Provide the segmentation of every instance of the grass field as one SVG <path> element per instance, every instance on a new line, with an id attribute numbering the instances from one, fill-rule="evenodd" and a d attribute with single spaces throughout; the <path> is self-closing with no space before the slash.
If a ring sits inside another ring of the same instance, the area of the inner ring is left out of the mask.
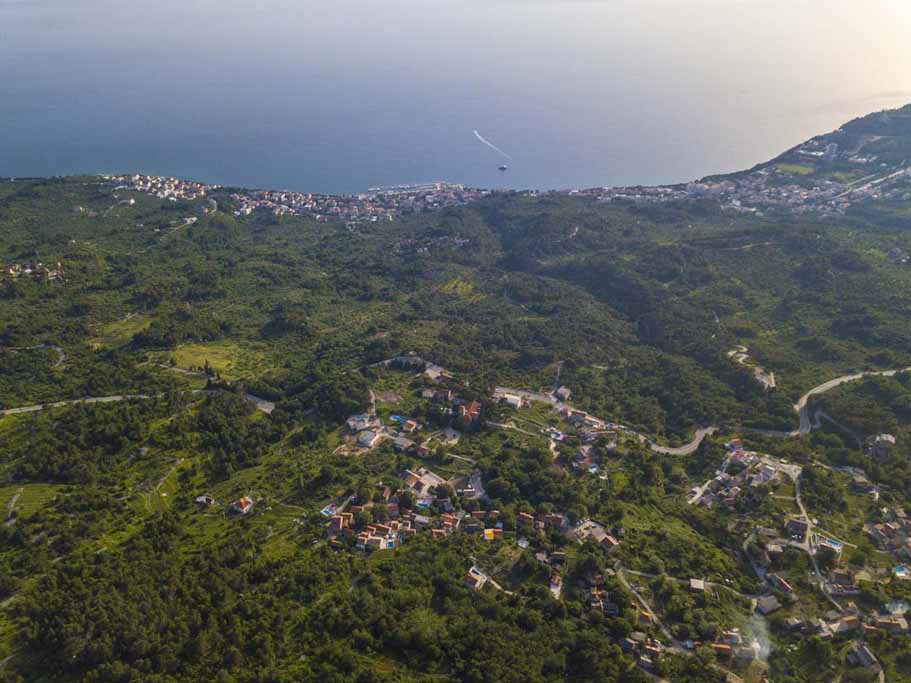
<path id="1" fill-rule="evenodd" d="M 61 486 L 46 484 L 7 484 L 0 487 L 0 518 L 6 519 L 12 502 L 12 509 L 17 515 L 25 517 L 31 515 L 39 510 L 56 495 L 62 490 Z"/>
<path id="2" fill-rule="evenodd" d="M 144 315 L 133 315 L 125 319 L 105 324 L 99 329 L 98 334 L 92 341 L 94 347 L 119 347 L 130 343 L 134 335 L 147 328 L 151 322 L 151 318 Z"/>
<path id="3" fill-rule="evenodd" d="M 242 346 L 225 340 L 224 342 L 183 344 L 175 349 L 173 357 L 177 367 L 192 370 L 203 367 L 207 363 L 226 380 L 252 379 L 260 376 L 272 368 L 268 362 L 264 351 L 249 345 Z"/>
<path id="4" fill-rule="evenodd" d="M 815 173 L 816 169 L 811 166 L 806 166 L 797 164 L 783 163 L 779 163 L 775 166 L 782 171 L 793 173 L 800 175 L 809 175 Z"/>

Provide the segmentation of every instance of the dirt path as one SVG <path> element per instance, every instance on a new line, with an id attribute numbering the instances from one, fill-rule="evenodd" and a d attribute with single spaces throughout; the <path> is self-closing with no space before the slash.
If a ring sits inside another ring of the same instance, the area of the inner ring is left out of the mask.
<path id="1" fill-rule="evenodd" d="M 16 520 L 13 516 L 15 506 L 24 489 L 21 486 L 12 497 L 8 503 L 7 508 L 7 514 L 5 522 L 5 526 L 9 526 Z"/>

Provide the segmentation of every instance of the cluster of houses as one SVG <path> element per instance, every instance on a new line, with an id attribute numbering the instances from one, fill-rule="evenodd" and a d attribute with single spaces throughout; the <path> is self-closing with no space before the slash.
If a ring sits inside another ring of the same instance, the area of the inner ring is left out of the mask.
<path id="1" fill-rule="evenodd" d="M 253 499 L 247 496 L 243 496 L 229 504 L 226 511 L 228 514 L 243 515 L 249 514 L 253 510 L 255 503 Z M 209 493 L 197 496 L 194 501 L 198 505 L 206 507 L 211 507 L 217 504 L 216 498 Z"/>
<path id="2" fill-rule="evenodd" d="M 909 634 L 908 622 L 903 616 L 877 612 L 867 615 L 860 611 L 854 603 L 849 603 L 842 612 L 831 610 L 820 617 L 805 620 L 794 616 L 783 619 L 783 625 L 788 632 L 801 634 L 807 636 L 816 636 L 823 640 L 829 640 L 842 637 L 853 637 L 862 638 L 885 632 L 892 634 Z"/>
<path id="3" fill-rule="evenodd" d="M 725 446 L 730 451 L 725 464 L 714 477 L 702 487 L 694 487 L 690 492 L 692 501 L 699 505 L 709 508 L 733 509 L 737 503 L 738 498 L 745 493 L 754 492 L 776 484 L 780 478 L 779 469 L 774 461 L 757 453 L 745 450 L 740 439 L 734 439 Z M 733 474 L 729 473 L 730 468 L 737 471 Z"/>
<path id="4" fill-rule="evenodd" d="M 603 451 L 611 452 L 617 448 L 616 432 L 605 432 L 585 431 L 580 434 L 583 443 L 576 451 L 573 457 L 572 464 L 574 471 L 581 473 L 587 472 L 591 474 L 596 474 L 600 472 Z M 600 438 L 604 438 L 606 442 L 603 449 L 592 443 Z"/>
<path id="5" fill-rule="evenodd" d="M 105 176 L 106 180 L 117 183 L 115 190 L 130 190 L 154 196 L 160 199 L 166 199 L 173 202 L 180 200 L 193 200 L 204 196 L 209 192 L 219 187 L 215 185 L 208 185 L 197 182 L 168 177 L 151 176 L 138 174 L 123 176 Z"/>
<path id="6" fill-rule="evenodd" d="M 30 278 L 36 280 L 52 282 L 64 279 L 64 269 L 61 262 L 57 262 L 55 266 L 48 266 L 39 261 L 21 264 L 17 263 L 9 264 L 6 269 L 6 274 L 12 279 L 23 277 Z"/>
<path id="7" fill-rule="evenodd" d="M 265 210 L 277 215 L 308 215 L 320 220 L 334 219 L 346 221 L 350 223 L 387 221 L 404 214 L 418 213 L 468 203 L 490 194 L 488 190 L 467 188 L 462 185 L 443 182 L 435 182 L 388 188 L 375 188 L 364 194 L 352 195 L 326 195 L 286 191 L 264 190 L 233 194 L 232 198 L 238 205 L 235 215 L 248 215 L 257 210 Z"/>
<path id="8" fill-rule="evenodd" d="M 580 522 L 573 528 L 569 530 L 568 535 L 581 544 L 589 540 L 594 542 L 603 549 L 608 555 L 614 552 L 620 546 L 620 541 L 613 535 L 601 524 L 595 521 L 588 519 Z"/>
<path id="9" fill-rule="evenodd" d="M 760 646 L 758 642 L 752 639 L 748 644 L 738 628 L 733 628 L 722 631 L 716 642 L 710 643 L 710 647 L 717 656 L 722 659 L 734 659 L 750 661 L 759 658 Z"/>
<path id="10" fill-rule="evenodd" d="M 380 502 L 366 502 L 362 505 L 351 505 L 344 513 L 333 507 L 324 510 L 328 518 L 327 535 L 334 546 L 339 547 L 346 536 L 355 539 L 356 547 L 363 550 L 395 549 L 405 538 L 426 530 L 434 538 L 442 538 L 457 531 L 480 534 L 486 541 L 502 539 L 503 527 L 498 510 L 477 510 L 470 513 L 456 509 L 449 497 L 440 495 L 440 487 L 451 482 L 423 467 L 416 471 L 406 470 L 401 474 L 401 486 L 396 490 L 381 483 L 378 487 Z M 387 521 L 368 523 L 358 527 L 356 520 L 357 513 L 372 508 L 381 508 Z M 403 507 L 402 501 L 405 490 L 410 493 L 411 507 Z M 479 473 L 472 473 L 465 481 L 478 477 Z"/>
<path id="11" fill-rule="evenodd" d="M 889 552 L 896 560 L 911 561 L 911 521 L 902 506 L 883 509 L 883 522 L 864 525 L 864 530 L 880 548 Z M 898 578 L 911 578 L 911 574 L 905 564 L 897 566 L 895 573 Z"/>

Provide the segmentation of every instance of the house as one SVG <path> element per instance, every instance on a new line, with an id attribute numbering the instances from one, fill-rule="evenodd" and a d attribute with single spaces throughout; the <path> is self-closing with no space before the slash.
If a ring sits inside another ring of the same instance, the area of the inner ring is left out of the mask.
<path id="1" fill-rule="evenodd" d="M 562 590 L 562 579 L 561 575 L 557 572 L 553 572 L 550 579 L 550 584 L 549 588 L 555 599 L 559 600 Z"/>
<path id="2" fill-rule="evenodd" d="M 485 585 L 487 578 L 483 572 L 475 566 L 472 566 L 464 577 L 463 582 L 466 586 L 475 590 L 480 590 Z"/>
<path id="3" fill-rule="evenodd" d="M 382 435 L 371 430 L 364 430 L 358 434 L 357 442 L 360 447 L 367 448 L 372 448 L 382 439 Z"/>
<path id="4" fill-rule="evenodd" d="M 353 513 L 338 513 L 332 515 L 330 518 L 330 530 L 333 532 L 339 533 L 353 525 Z"/>
<path id="5" fill-rule="evenodd" d="M 459 406 L 459 417 L 463 425 L 467 428 L 476 425 L 480 420 L 481 404 L 475 401 L 472 401 Z"/>
<path id="6" fill-rule="evenodd" d="M 203 494 L 195 498 L 195 503 L 202 505 L 209 506 L 215 505 L 216 501 L 214 497 L 209 494 Z"/>
<path id="7" fill-rule="evenodd" d="M 619 546 L 620 542 L 615 538 L 611 535 L 607 534 L 601 539 L 600 544 L 603 549 L 609 554 Z"/>
<path id="8" fill-rule="evenodd" d="M 732 653 L 732 646 L 722 643 L 711 643 L 710 647 L 717 656 L 721 658 L 729 658 Z"/>
<path id="9" fill-rule="evenodd" d="M 691 591 L 696 592 L 705 592 L 705 581 L 701 579 L 691 578 L 689 581 L 689 586 Z"/>
<path id="10" fill-rule="evenodd" d="M 254 505 L 254 501 L 247 497 L 241 497 L 239 500 L 232 502 L 229 508 L 229 512 L 245 515 L 251 511 Z"/>
<path id="11" fill-rule="evenodd" d="M 430 527 L 432 523 L 432 519 L 430 517 L 423 515 L 417 514 L 413 516 L 412 521 L 416 528 L 420 530 Z"/>
<path id="12" fill-rule="evenodd" d="M 621 650 L 626 653 L 630 653 L 636 651 L 638 645 L 635 641 L 630 638 L 624 638 L 620 643 Z"/>
<path id="13" fill-rule="evenodd" d="M 873 624 L 878 628 L 885 630 L 890 633 L 904 633 L 908 632 L 909 628 L 907 620 L 903 617 L 890 617 L 876 616 L 873 620 Z"/>
<path id="14" fill-rule="evenodd" d="M 833 633 L 837 635 L 843 635 L 860 629 L 862 624 L 859 618 L 854 615 L 849 615 L 843 617 L 829 625 Z"/>
<path id="15" fill-rule="evenodd" d="M 402 437 L 398 437 L 393 440 L 393 445 L 395 450 L 399 452 L 404 452 L 411 451 L 415 447 L 415 443 L 409 439 Z"/>
<path id="16" fill-rule="evenodd" d="M 643 654 L 649 657 L 654 660 L 657 660 L 660 656 L 662 651 L 661 647 L 658 643 L 650 641 L 645 644 L 643 648 Z"/>
<path id="17" fill-rule="evenodd" d="M 559 530 L 564 525 L 564 519 L 563 515 L 559 514 L 549 514 L 545 516 L 545 523 L 546 527 Z"/>
<path id="18" fill-rule="evenodd" d="M 402 423 L 401 430 L 406 433 L 412 433 L 417 430 L 420 426 L 418 422 L 412 419 L 410 419 Z"/>
<path id="19" fill-rule="evenodd" d="M 425 370 L 425 374 L 432 382 L 439 383 L 448 383 L 453 381 L 453 375 L 440 366 L 432 364 L 428 364 Z"/>
<path id="20" fill-rule="evenodd" d="M 521 396 L 512 394 L 505 393 L 501 395 L 501 401 L 506 403 L 509 407 L 518 409 L 524 406 L 524 402 Z"/>
<path id="21" fill-rule="evenodd" d="M 640 626 L 651 626 L 653 622 L 653 616 L 648 612 L 643 610 L 639 610 L 637 614 L 637 624 Z"/>
<path id="22" fill-rule="evenodd" d="M 849 485 L 850 490 L 855 493 L 864 494 L 872 492 L 875 488 L 874 484 L 863 474 L 854 474 Z"/>
<path id="23" fill-rule="evenodd" d="M 453 391 L 447 388 L 441 389 L 426 389 L 422 391 L 422 398 L 431 400 L 436 403 L 451 403 L 454 397 Z"/>
<path id="24" fill-rule="evenodd" d="M 760 597 L 757 601 L 757 610 L 764 616 L 765 616 L 781 608 L 781 604 L 775 596 L 769 595 Z"/>
<path id="25" fill-rule="evenodd" d="M 783 578 L 780 575 L 772 573 L 767 576 L 767 579 L 774 588 L 786 593 L 794 593 L 792 586 Z"/>
<path id="26" fill-rule="evenodd" d="M 376 417 L 371 415 L 353 415 L 347 419 L 346 424 L 347 429 L 352 433 L 356 433 L 374 426 L 378 424 L 378 421 Z"/>
<path id="27" fill-rule="evenodd" d="M 805 539 L 809 526 L 808 522 L 804 520 L 796 518 L 792 518 L 787 522 L 786 527 L 787 532 L 790 536 L 798 538 L 802 541 Z"/>
<path id="28" fill-rule="evenodd" d="M 516 520 L 517 524 L 524 524 L 533 525 L 535 520 L 533 515 L 525 512 L 519 512 L 516 516 Z"/>
<path id="29" fill-rule="evenodd" d="M 732 629 L 723 631 L 720 637 L 721 642 L 730 645 L 739 645 L 743 642 L 742 637 L 738 629 Z"/>
<path id="30" fill-rule="evenodd" d="M 848 655 L 847 659 L 848 663 L 852 665 L 870 669 L 877 673 L 881 671 L 881 666 L 875 656 L 866 644 L 857 643 Z"/>
<path id="31" fill-rule="evenodd" d="M 855 577 L 852 572 L 844 570 L 833 570 L 830 575 L 830 580 L 833 585 L 843 588 L 855 588 Z"/>
<path id="32" fill-rule="evenodd" d="M 869 452 L 871 456 L 877 459 L 883 459 L 888 457 L 896 444 L 896 439 L 894 435 L 888 434 L 879 434 L 873 438 L 869 448 Z"/>
<path id="33" fill-rule="evenodd" d="M 402 478 L 406 487 L 414 491 L 420 496 L 427 496 L 430 491 L 436 487 L 445 483 L 445 479 L 422 467 L 416 472 L 407 469 L 402 475 Z M 419 501 L 418 505 L 422 505 L 421 501 Z"/>
<path id="34" fill-rule="evenodd" d="M 779 557 L 784 554 L 784 547 L 779 543 L 771 542 L 766 544 L 765 550 L 772 559 Z"/>
<path id="35" fill-rule="evenodd" d="M 555 393 L 556 397 L 560 400 L 564 402 L 570 400 L 572 394 L 571 390 L 564 386 L 560 386 Z"/>
<path id="36" fill-rule="evenodd" d="M 461 434 L 456 430 L 449 427 L 444 427 L 442 436 L 445 442 L 450 445 L 454 445 L 458 443 L 460 439 Z"/>

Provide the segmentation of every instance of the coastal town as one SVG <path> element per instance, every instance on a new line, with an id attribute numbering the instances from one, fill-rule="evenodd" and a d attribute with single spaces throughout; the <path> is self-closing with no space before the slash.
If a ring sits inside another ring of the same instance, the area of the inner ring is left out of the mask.
<path id="1" fill-rule="evenodd" d="M 849 138 L 853 144 L 834 142 L 845 137 L 845 131 L 840 129 L 830 134 L 816 137 L 788 151 L 777 159 L 747 171 L 685 183 L 659 186 L 599 187 L 553 191 L 480 189 L 449 182 L 433 182 L 373 188 L 363 193 L 351 195 L 332 195 L 272 190 L 233 190 L 229 194 L 235 216 L 248 216 L 261 210 L 277 216 L 302 215 L 321 221 L 340 221 L 350 224 L 393 220 L 401 216 L 463 205 L 492 195 L 505 194 L 535 197 L 545 195 L 583 196 L 602 202 L 625 202 L 644 204 L 698 200 L 717 202 L 724 210 L 760 216 L 771 213 L 811 213 L 820 217 L 842 216 L 854 205 L 870 201 L 911 200 L 911 159 L 883 158 L 871 149 L 881 145 L 882 136 L 870 135 Z M 199 182 L 139 174 L 104 177 L 118 190 L 131 190 L 174 202 L 197 199 L 224 188 Z"/>

